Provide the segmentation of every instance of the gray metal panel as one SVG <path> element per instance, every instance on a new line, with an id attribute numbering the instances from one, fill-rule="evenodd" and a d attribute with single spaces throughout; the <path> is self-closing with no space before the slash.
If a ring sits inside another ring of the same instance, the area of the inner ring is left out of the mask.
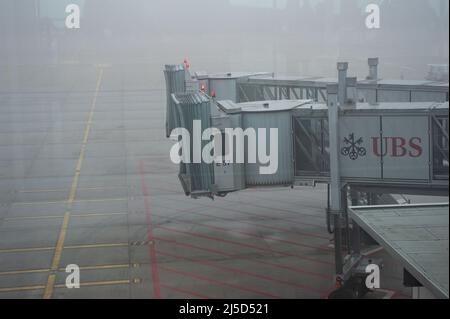
<path id="1" fill-rule="evenodd" d="M 343 110 L 340 114 L 357 115 L 362 114 L 362 112 L 373 114 L 383 115 L 389 113 L 401 112 L 403 114 L 408 113 L 427 113 L 431 110 L 440 110 L 444 113 L 448 112 L 449 106 L 448 102 L 443 103 L 429 102 L 400 103 L 397 102 L 386 102 L 373 105 L 366 103 L 358 103 L 350 108 Z M 293 114 L 302 114 L 310 112 L 318 112 L 327 110 L 326 105 L 319 103 L 312 103 L 307 105 L 304 107 L 300 107 L 295 110 Z"/>
<path id="2" fill-rule="evenodd" d="M 382 121 L 384 146 L 383 153 L 386 153 L 383 159 L 383 175 L 385 179 L 395 179 L 428 180 L 430 177 L 430 171 L 429 118 L 426 114 L 425 116 L 383 116 Z M 413 147 L 420 147 L 420 151 L 412 148 L 411 143 L 418 144 Z M 394 146 L 394 138 L 396 142 Z"/>
<path id="3" fill-rule="evenodd" d="M 237 81 L 234 77 L 229 79 L 210 79 L 209 82 L 209 86 L 210 92 L 215 92 L 216 96 L 216 99 L 221 100 L 230 100 L 234 102 L 237 102 Z"/>
<path id="4" fill-rule="evenodd" d="M 252 102 L 240 103 L 235 103 L 231 101 L 227 100 L 217 101 L 217 103 L 221 109 L 225 112 L 229 114 L 238 113 L 254 113 L 258 112 L 265 113 L 273 112 L 288 111 L 301 107 L 312 107 L 314 102 L 311 100 L 273 100 Z"/>
<path id="5" fill-rule="evenodd" d="M 362 80 L 358 81 L 357 86 L 358 90 L 363 89 L 379 89 L 385 91 L 403 91 L 407 92 L 412 91 L 439 92 L 448 94 L 449 90 L 449 82 L 437 82 L 422 80 L 424 81 L 398 80 L 385 80 L 381 79 L 377 81 L 369 80 Z M 250 85 L 257 85 L 276 86 L 281 87 L 285 86 L 296 87 L 313 87 L 326 89 L 327 84 L 337 84 L 337 78 L 311 77 L 293 77 L 274 75 L 276 76 L 258 77 L 250 77 L 246 83 Z"/>
<path id="6" fill-rule="evenodd" d="M 230 72 L 228 73 L 220 73 L 208 75 L 208 78 L 217 80 L 224 79 L 245 79 L 249 77 L 254 77 L 258 78 L 260 76 L 266 76 L 270 74 L 267 72 Z"/>
<path id="7" fill-rule="evenodd" d="M 449 243 L 448 239 L 449 227 L 449 204 L 437 204 L 435 205 L 415 205 L 360 207 L 350 207 L 349 212 L 350 217 L 363 229 L 368 233 L 407 269 L 415 278 L 438 298 L 449 298 Z"/>
<path id="8" fill-rule="evenodd" d="M 244 189 L 246 185 L 246 177 L 245 164 L 234 164 L 233 167 L 234 174 L 235 180 L 235 189 L 238 190 Z M 240 114 L 236 114 L 232 115 L 228 115 L 231 121 L 231 127 L 235 128 L 238 127 L 242 127 L 242 115 Z"/>
<path id="9" fill-rule="evenodd" d="M 239 105 L 243 113 L 260 112 L 266 113 L 269 112 L 290 111 L 290 110 L 313 103 L 313 100 L 277 100 L 273 101 L 264 101 L 241 103 Z"/>
<path id="10" fill-rule="evenodd" d="M 267 144 L 269 144 L 269 136 L 270 128 L 278 128 L 278 143 L 279 147 L 278 152 L 278 170 L 276 174 L 272 175 L 262 175 L 259 170 L 261 166 L 260 164 L 245 164 L 246 174 L 246 182 L 248 186 L 289 185 L 293 183 L 294 177 L 293 149 L 291 113 L 287 111 L 283 112 L 257 113 L 243 113 L 243 129 L 254 128 L 257 133 L 259 128 L 267 128 Z M 269 145 L 267 145 L 265 150 L 269 151 Z"/>
<path id="11" fill-rule="evenodd" d="M 418 91 L 415 91 L 411 92 L 411 98 L 412 102 L 446 102 L 447 100 L 447 93 L 439 92 L 434 92 Z"/>
<path id="12" fill-rule="evenodd" d="M 400 90 L 395 91 L 393 90 L 389 90 L 379 89 L 377 95 L 377 101 L 380 102 L 410 102 L 411 100 L 410 91 Z"/>
<path id="13" fill-rule="evenodd" d="M 174 129 L 180 126 L 180 122 L 179 118 L 177 114 L 176 107 L 172 98 L 171 95 L 175 93 L 182 93 L 186 92 L 185 73 L 184 67 L 181 65 L 166 65 L 164 72 L 166 83 L 166 136 L 169 137 L 173 129 Z"/>
<path id="14" fill-rule="evenodd" d="M 368 102 L 375 103 L 377 99 L 377 90 L 375 89 L 359 89 L 358 92 L 358 101 Z"/>
<path id="15" fill-rule="evenodd" d="M 339 118 L 340 152 L 340 159 L 341 174 L 343 178 L 370 178 L 379 179 L 382 177 L 381 162 L 381 158 L 375 155 L 372 151 L 372 137 L 380 137 L 380 118 L 377 116 L 355 117 L 357 116 L 344 116 Z M 350 143 L 356 143 L 354 146 Z"/>
<path id="16" fill-rule="evenodd" d="M 204 163 L 193 163 L 193 141 L 193 120 L 201 120 L 201 132 L 211 127 L 211 100 L 207 95 L 200 93 L 187 93 L 173 94 L 172 98 L 177 108 L 177 114 L 179 115 L 181 127 L 185 128 L 190 132 L 191 138 L 190 144 L 191 146 L 191 163 L 182 163 L 180 166 L 180 175 L 187 175 L 183 177 L 190 182 L 190 189 L 187 190 L 187 193 L 202 192 L 211 192 L 214 179 L 213 165 Z M 202 141 L 202 150 L 205 145 L 210 141 Z"/>
<path id="17" fill-rule="evenodd" d="M 245 164 L 234 163 L 230 164 L 225 163 L 225 159 L 223 159 L 222 163 L 214 163 L 214 182 L 217 192 L 231 192 L 241 190 L 245 188 Z M 233 115 L 223 115 L 211 118 L 213 127 L 219 129 L 223 134 L 226 128 L 231 128 L 242 127 L 241 114 L 237 114 Z M 225 151 L 229 150 L 227 146 L 225 146 Z"/>

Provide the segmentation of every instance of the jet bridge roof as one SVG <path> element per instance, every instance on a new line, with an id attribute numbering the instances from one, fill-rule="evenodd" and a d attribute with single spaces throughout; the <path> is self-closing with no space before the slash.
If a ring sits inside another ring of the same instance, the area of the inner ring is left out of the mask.
<path id="1" fill-rule="evenodd" d="M 419 102 L 406 103 L 394 102 L 383 102 L 378 104 L 358 103 L 355 105 L 342 107 L 340 111 L 347 113 L 355 113 L 362 112 L 377 113 L 381 112 L 386 113 L 404 113 L 405 115 L 409 112 L 424 112 L 437 111 L 446 112 L 449 108 L 449 103 Z M 318 111 L 316 112 L 322 111 L 324 114 L 328 112 L 328 108 L 326 104 L 320 103 L 307 103 L 298 107 L 295 111 L 295 115 L 305 113 L 303 112 Z"/>
<path id="2" fill-rule="evenodd" d="M 228 100 L 222 101 L 216 101 L 220 109 L 229 114 L 240 113 L 278 112 L 283 111 L 287 111 L 308 105 L 313 105 L 313 100 L 283 100 L 263 101 L 240 103 L 235 103 Z"/>
<path id="3" fill-rule="evenodd" d="M 403 267 L 417 279 L 422 285 L 428 289 L 438 298 L 449 298 L 449 203 L 444 204 L 414 205 L 380 206 L 350 207 L 349 212 L 350 217 L 394 257 L 400 261 Z"/>
<path id="4" fill-rule="evenodd" d="M 319 87 L 326 88 L 326 84 L 338 84 L 338 78 L 328 77 L 300 76 L 268 75 L 270 76 L 258 75 L 260 76 L 250 76 L 247 81 L 253 84 L 287 86 L 296 86 L 300 85 L 312 87 Z M 357 85 L 362 88 L 375 86 L 381 88 L 389 89 L 391 90 L 400 89 L 427 90 L 425 91 L 434 90 L 448 92 L 449 84 L 448 82 L 442 82 L 427 80 L 406 80 L 386 79 L 370 80 L 365 79 L 361 80 L 358 80 Z"/>

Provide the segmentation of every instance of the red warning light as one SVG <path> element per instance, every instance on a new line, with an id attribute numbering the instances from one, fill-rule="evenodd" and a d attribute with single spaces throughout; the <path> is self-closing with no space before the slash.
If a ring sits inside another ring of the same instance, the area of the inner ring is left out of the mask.
<path id="1" fill-rule="evenodd" d="M 213 90 L 213 92 L 212 90 L 210 96 L 214 98 L 216 97 L 216 91 Z"/>
<path id="2" fill-rule="evenodd" d="M 189 70 L 190 66 L 189 62 L 187 58 L 185 58 L 184 61 L 184 65 L 187 70 L 188 68 Z"/>
<path id="3" fill-rule="evenodd" d="M 206 91 L 206 87 L 205 84 L 202 84 L 200 89 L 201 89 L 202 92 L 205 92 Z"/>

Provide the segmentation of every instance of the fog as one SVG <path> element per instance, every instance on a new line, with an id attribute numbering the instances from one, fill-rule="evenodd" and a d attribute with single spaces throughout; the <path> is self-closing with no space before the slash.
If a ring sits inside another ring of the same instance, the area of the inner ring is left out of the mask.
<path id="1" fill-rule="evenodd" d="M 414 268 L 427 289 L 433 284 L 440 297 L 448 286 L 448 216 L 441 207 L 416 209 L 400 214 L 386 209 L 382 225 L 387 239 L 404 251 L 416 252 L 415 247 L 431 247 L 433 254 L 417 254 L 402 262 L 388 256 L 390 249 L 377 250 L 365 234 L 361 244 L 348 241 L 354 234 L 344 200 L 336 206 L 334 192 L 347 195 L 355 205 L 404 203 L 445 202 L 449 199 L 386 195 L 391 192 L 442 195 L 448 188 L 448 105 L 436 102 L 448 100 L 448 84 L 435 77 L 433 85 L 381 85 L 376 89 L 350 85 L 346 101 L 389 102 L 376 105 L 346 105 L 338 126 L 340 133 L 328 129 L 322 104 L 309 107 L 309 102 L 271 103 L 219 112 L 214 102 L 208 103 L 197 95 L 186 97 L 189 103 L 171 103 L 169 92 L 181 92 L 184 84 L 193 89 L 195 84 L 183 80 L 184 72 L 174 72 L 173 91 L 167 90 L 163 71 L 166 64 L 181 64 L 187 58 L 193 71 L 220 72 L 274 72 L 280 75 L 312 77 L 337 77 L 336 62 L 350 62 L 348 77 L 368 77 L 368 58 L 380 57 L 378 76 L 385 79 L 426 79 L 431 63 L 438 73 L 448 77 L 449 49 L 449 0 L 0 0 L 0 298 L 110 298 L 163 299 L 180 298 L 229 299 L 276 298 L 301 299 L 326 298 L 337 284 L 345 289 L 341 294 L 362 297 L 368 290 L 362 272 L 343 283 L 338 252 L 351 252 L 351 263 L 358 252 L 370 250 L 370 260 L 383 260 L 382 289 L 369 294 L 368 298 L 409 298 L 413 290 L 403 286 L 405 264 Z M 234 166 L 216 156 L 214 164 L 176 164 L 177 154 L 187 155 L 186 145 L 192 146 L 191 158 L 196 159 L 197 149 L 208 150 L 198 131 L 192 133 L 190 120 L 202 119 L 201 129 L 211 126 L 258 132 L 258 162 L 268 162 L 268 168 L 249 163 L 256 147 L 242 153 L 237 145 L 249 146 L 244 137 L 225 150 L 248 163 Z M 198 86 L 217 99 L 268 99 L 285 98 L 329 100 L 325 89 L 306 87 L 274 90 L 263 85 L 245 88 L 227 80 Z M 375 3 L 380 7 L 380 28 L 368 29 L 366 6 Z M 343 187 L 327 186 L 330 167 L 341 167 Z M 170 123 L 172 119 L 190 137 L 177 144 Z M 342 235 L 328 223 L 330 215 L 344 219 Z M 70 5 L 81 13 L 76 20 L 66 8 Z M 414 295 L 427 296 L 429 291 L 414 290 Z M 366 258 L 362 258 L 357 269 L 365 266 Z M 393 103 L 412 100 L 425 103 Z M 69 28 L 78 20 L 81 27 Z"/>
<path id="2" fill-rule="evenodd" d="M 211 71 L 273 71 L 281 74 L 321 76 L 334 76 L 337 59 L 351 62 L 353 74 L 362 77 L 367 75 L 366 58 L 378 56 L 381 60 L 380 73 L 382 77 L 413 79 L 423 79 L 426 75 L 428 64 L 448 64 L 449 9 L 447 0 L 400 0 L 368 1 L 310 0 L 83 0 L 0 0 L 0 62 L 1 66 L 30 65 L 55 65 L 67 63 L 99 63 L 132 64 L 145 63 L 155 65 L 155 72 L 160 70 L 163 64 L 180 62 L 187 57 L 195 69 Z M 69 30 L 64 25 L 66 4 L 75 3 L 81 7 L 81 28 Z M 369 29 L 365 26 L 365 8 L 368 3 L 378 3 L 381 10 L 381 29 Z"/>

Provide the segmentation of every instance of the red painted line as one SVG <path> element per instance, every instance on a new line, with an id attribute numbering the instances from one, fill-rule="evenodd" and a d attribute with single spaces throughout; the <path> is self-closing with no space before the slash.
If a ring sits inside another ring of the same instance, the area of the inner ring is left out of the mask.
<path id="1" fill-rule="evenodd" d="M 276 219 L 281 221 L 290 223 L 313 227 L 326 229 L 326 227 L 322 225 L 318 224 L 308 223 L 299 221 L 294 219 L 286 218 L 279 218 L 277 215 Z M 275 216 L 270 216 L 258 214 L 247 212 L 245 212 L 234 210 L 236 212 L 243 215 L 247 215 L 251 216 L 262 217 L 270 219 L 273 219 L 274 217 Z"/>
<path id="2" fill-rule="evenodd" d="M 152 216 L 149 203 L 149 198 L 148 189 L 145 180 L 145 176 L 144 163 L 141 159 L 140 164 L 140 168 L 141 182 L 142 190 L 144 198 L 144 205 L 146 213 L 147 229 L 147 238 L 150 243 L 149 248 L 149 253 L 152 272 L 153 286 L 153 290 L 155 299 L 160 299 L 161 297 L 158 271 L 156 255 L 155 242 L 153 234 Z"/>
<path id="3" fill-rule="evenodd" d="M 255 260 L 250 257 L 241 256 L 237 256 L 220 250 L 210 248 L 202 247 L 190 244 L 184 243 L 180 243 L 174 240 L 170 240 L 155 236 L 154 238 L 157 240 L 168 243 L 183 247 L 195 249 L 202 251 L 206 251 L 231 258 L 236 259 L 246 260 L 258 264 L 263 265 L 267 265 L 272 267 L 290 271 L 304 275 L 316 277 L 328 280 L 331 280 L 335 277 L 328 275 L 328 276 L 321 273 L 314 272 L 308 271 L 302 268 L 296 267 L 292 267 L 280 264 L 274 263 L 269 262 L 261 260 Z"/>
<path id="4" fill-rule="evenodd" d="M 324 294 L 324 292 L 303 284 L 291 282 L 286 281 L 277 279 L 269 276 L 257 274 L 236 268 L 219 265 L 214 264 L 209 262 L 191 258 L 181 256 L 174 254 L 162 252 L 159 251 L 158 254 L 168 257 L 170 257 L 181 260 L 186 260 L 196 264 L 203 265 L 208 267 L 217 269 L 222 270 L 233 273 L 256 278 L 271 282 L 290 286 L 304 290 L 309 292 L 316 293 L 320 295 Z"/>
<path id="5" fill-rule="evenodd" d="M 162 270 L 168 272 L 175 273 L 183 276 L 188 277 L 207 282 L 211 284 L 228 287 L 256 294 L 270 298 L 277 299 L 281 299 L 281 297 L 268 293 L 250 288 L 240 286 L 240 285 L 224 282 L 203 276 L 195 274 L 177 270 L 169 268 L 162 266 L 160 266 L 160 270 Z"/>
<path id="6" fill-rule="evenodd" d="M 187 290 L 170 286 L 165 284 L 160 284 L 160 287 L 173 291 L 195 297 L 201 299 L 210 299 L 209 297 L 202 295 L 196 292 L 194 292 Z"/>
<path id="7" fill-rule="evenodd" d="M 263 225 L 262 224 L 239 220 L 239 223 L 241 223 L 250 225 L 274 230 L 284 232 L 288 232 L 301 235 L 307 237 L 319 238 L 320 239 L 328 240 L 331 238 L 323 236 L 317 233 L 303 232 L 304 231 L 295 230 L 279 227 Z M 225 218 L 217 216 L 204 213 L 194 212 L 191 211 L 186 213 L 191 214 L 200 215 L 204 216 L 218 219 L 228 221 L 235 221 L 235 219 Z"/>
<path id="8" fill-rule="evenodd" d="M 237 204 L 250 206 L 255 207 L 257 207 L 270 210 L 275 210 L 275 211 L 298 216 L 310 217 L 314 218 L 323 219 L 327 219 L 323 216 L 320 216 L 311 214 L 307 214 L 293 211 L 285 209 L 271 207 L 269 206 L 258 205 L 256 204 L 243 202 L 241 201 L 235 201 L 227 199 L 224 199 L 225 202 L 228 202 Z"/>
<path id="9" fill-rule="evenodd" d="M 287 218 L 281 218 L 277 215 L 276 219 L 280 221 L 283 221 L 295 224 L 308 226 L 313 227 L 326 229 L 327 228 L 323 225 L 319 224 L 308 223 L 293 219 Z M 227 207 L 226 210 L 234 212 L 242 215 L 246 215 L 266 218 L 271 219 L 275 218 L 274 217 L 275 216 L 270 216 L 246 212 L 231 208 Z M 221 209 L 222 207 L 211 205 L 202 204 L 203 208 Z M 157 205 L 160 207 L 166 208 L 170 209 L 166 206 L 162 205 Z M 181 200 L 175 199 L 174 198 L 170 200 L 176 201 L 180 201 Z M 181 210 L 170 208 L 171 209 L 182 212 L 182 210 Z M 245 205 L 250 205 L 251 207 L 250 203 Z"/>
<path id="10" fill-rule="evenodd" d="M 334 263 L 314 259 L 301 255 L 282 252 L 271 249 L 268 249 L 257 246 L 250 244 L 242 243 L 230 240 L 222 239 L 206 235 L 195 233 L 177 230 L 162 226 L 157 227 L 159 228 L 168 231 L 187 235 L 191 236 L 225 243 L 245 247 L 255 249 L 262 251 L 274 253 L 290 257 L 295 257 L 303 260 L 307 260 L 316 263 L 328 265 L 332 265 Z"/>
<path id="11" fill-rule="evenodd" d="M 271 237 L 267 237 L 255 235 L 251 233 L 240 231 L 232 230 L 221 227 L 214 226 L 190 221 L 182 220 L 176 218 L 172 218 L 172 220 L 177 220 L 184 223 L 195 225 L 216 230 L 218 231 L 225 232 L 236 233 L 246 235 L 246 236 L 265 240 L 270 240 L 284 243 L 298 246 L 308 248 L 326 251 L 328 252 L 332 250 L 329 247 L 309 245 L 287 240 Z M 158 216 L 164 218 L 166 218 L 162 216 Z"/>
<path id="12" fill-rule="evenodd" d="M 176 217 L 171 217 L 153 214 L 154 217 L 159 217 L 165 219 L 170 219 L 179 221 L 185 223 L 192 224 L 209 228 L 216 228 L 222 231 L 231 232 L 235 232 L 262 239 L 271 239 L 271 240 L 283 242 L 304 247 L 328 251 L 332 250 L 328 246 L 329 242 L 323 245 L 318 246 L 312 245 L 301 244 L 297 242 L 291 241 L 270 237 L 265 238 L 261 236 L 254 235 L 250 233 L 240 231 L 230 230 L 223 228 L 213 226 L 180 219 Z M 301 234 L 305 236 L 313 237 L 323 239 L 330 240 L 330 238 L 318 235 L 308 234 L 297 231 L 295 231 L 257 224 L 244 221 L 239 222 L 259 227 L 274 229 L 280 231 Z M 199 215 L 205 216 L 218 219 L 229 221 L 234 221 L 231 219 L 223 218 L 208 214 L 195 212 L 190 210 L 177 210 L 178 212 L 182 212 L 186 214 Z"/>
<path id="13" fill-rule="evenodd" d="M 278 220 L 296 224 L 298 224 L 312 227 L 325 228 L 323 225 L 317 224 L 307 223 L 292 219 L 283 217 L 284 218 L 280 218 L 279 216 L 276 216 L 277 221 Z M 237 213 L 243 215 L 247 215 L 251 216 L 262 217 L 270 219 L 274 219 L 274 216 L 263 215 L 254 213 L 241 211 L 236 209 L 226 208 L 226 209 Z M 216 208 L 218 207 L 213 207 Z"/>

